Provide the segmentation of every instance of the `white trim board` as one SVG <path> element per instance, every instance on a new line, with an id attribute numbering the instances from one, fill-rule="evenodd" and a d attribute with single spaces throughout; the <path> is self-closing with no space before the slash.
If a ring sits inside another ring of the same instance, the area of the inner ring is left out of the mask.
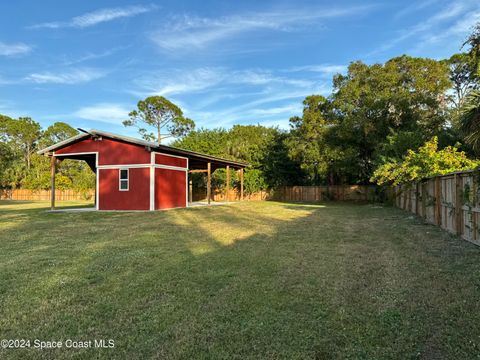
<path id="1" fill-rule="evenodd" d="M 170 170 L 183 171 L 188 172 L 188 168 L 177 167 L 175 166 L 164 165 L 154 164 L 155 165 L 151 165 L 156 168 L 160 168 Z"/>
<path id="2" fill-rule="evenodd" d="M 96 168 L 103 169 L 108 169 L 129 168 L 147 168 L 151 167 L 167 169 L 171 170 L 184 171 L 188 171 L 188 168 L 179 167 L 166 165 L 154 164 L 120 164 L 116 165 L 101 165 Z"/>
<path id="3" fill-rule="evenodd" d="M 112 165 L 102 165 L 98 166 L 98 168 L 103 169 L 109 169 L 128 168 L 147 168 L 151 166 L 150 164 L 116 164 Z"/>
<path id="4" fill-rule="evenodd" d="M 155 167 L 151 164 L 154 164 L 155 160 L 155 156 L 154 152 L 151 152 L 151 156 L 150 175 L 150 201 L 149 205 L 150 211 L 155 211 Z"/>
<path id="5" fill-rule="evenodd" d="M 187 171 L 185 173 L 186 191 L 186 199 L 185 206 L 186 208 L 189 207 L 189 203 L 188 199 L 189 195 L 189 181 L 188 176 L 189 160 L 187 157 Z"/>
<path id="6" fill-rule="evenodd" d="M 99 152 L 82 152 L 68 153 L 64 153 L 58 154 L 54 152 L 53 152 L 52 156 L 57 157 L 69 156 L 74 155 L 72 156 L 79 155 L 89 155 L 93 154 L 96 155 L 96 159 L 95 164 L 98 169 L 98 164 Z M 74 160 L 79 160 L 77 159 L 71 159 Z"/>

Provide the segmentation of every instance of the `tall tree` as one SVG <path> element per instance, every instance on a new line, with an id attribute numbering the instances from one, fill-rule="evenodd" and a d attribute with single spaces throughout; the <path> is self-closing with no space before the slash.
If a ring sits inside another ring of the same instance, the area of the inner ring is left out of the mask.
<path id="1" fill-rule="evenodd" d="M 11 183 L 9 177 L 9 173 L 13 167 L 15 160 L 15 156 L 11 148 L 4 142 L 0 142 L 0 188 L 10 187 Z"/>
<path id="2" fill-rule="evenodd" d="M 477 87 L 477 83 L 475 80 L 475 67 L 476 67 L 474 59 L 470 53 L 459 53 L 451 56 L 446 62 L 450 70 L 450 79 L 452 83 L 454 93 L 451 99 L 454 109 L 458 112 L 464 103 L 467 95 L 473 89 Z"/>
<path id="3" fill-rule="evenodd" d="M 236 125 L 227 130 L 221 128 L 213 129 L 201 129 L 190 132 L 187 136 L 174 142 L 173 146 L 180 148 L 196 151 L 210 155 L 228 158 L 249 163 L 251 167 L 246 171 L 245 178 L 246 186 L 249 181 L 251 185 L 250 189 L 257 187 L 258 189 L 262 188 L 260 184 L 266 184 L 271 187 L 281 185 L 291 185 L 298 184 L 302 175 L 298 165 L 288 157 L 288 150 L 284 143 L 284 141 L 288 134 L 276 128 L 271 128 L 258 125 Z M 213 176 L 214 183 L 222 186 L 225 182 L 225 173 L 218 169 Z M 196 181 L 202 180 L 194 178 L 194 187 Z M 235 181 L 235 176 L 232 176 L 232 181 Z"/>
<path id="4" fill-rule="evenodd" d="M 194 129 L 195 125 L 194 121 L 188 118 L 184 117 L 182 110 L 176 105 L 167 99 L 161 96 L 152 96 L 138 102 L 137 109 L 129 113 L 129 119 L 122 122 L 124 126 L 135 126 L 144 139 L 152 141 L 156 139 L 159 144 L 163 139 L 169 137 L 180 137 L 184 136 Z M 145 126 L 153 128 L 154 132 L 145 128 Z M 162 131 L 166 128 L 166 134 Z"/>
<path id="5" fill-rule="evenodd" d="M 78 134 L 79 132 L 75 129 L 66 123 L 62 122 L 56 122 L 49 126 L 42 134 L 39 146 L 42 147 L 47 147 L 51 145 L 65 140 Z"/>
<path id="6" fill-rule="evenodd" d="M 461 130 L 466 142 L 472 146 L 477 155 L 480 154 L 480 90 L 476 89 L 471 91 L 462 107 L 460 116 Z M 464 44 L 464 46 L 469 46 L 469 50 L 468 53 L 473 62 L 473 66 L 474 70 L 472 76 L 477 86 L 480 86 L 480 23 L 478 23 Z"/>
<path id="7" fill-rule="evenodd" d="M 476 79 L 480 78 L 480 21 L 474 27 L 472 32 L 462 46 L 468 46 L 469 50 L 468 52 L 474 64 L 474 70 L 473 75 Z"/>
<path id="8" fill-rule="evenodd" d="M 186 136 L 173 142 L 172 146 L 184 149 L 198 152 L 214 156 L 225 157 L 229 157 L 227 151 L 227 146 L 229 134 L 228 131 L 222 128 L 210 129 L 200 128 L 192 131 Z"/>
<path id="9" fill-rule="evenodd" d="M 339 160 L 331 165 L 340 169 L 349 182 L 367 182 L 382 155 L 383 144 L 388 142 L 387 137 L 393 133 L 403 132 L 418 133 L 423 136 L 416 141 L 417 145 L 443 131 L 448 119 L 448 107 L 446 101 L 446 92 L 451 86 L 448 69 L 445 63 L 429 59 L 401 56 L 390 60 L 383 64 L 368 65 L 358 62 L 350 64 L 347 75 L 337 75 L 334 79 L 333 112 L 339 117 L 339 125 L 334 131 L 334 139 L 340 153 Z"/>
<path id="10" fill-rule="evenodd" d="M 56 185 L 57 189 L 71 189 L 79 191 L 83 191 L 91 189 L 95 187 L 95 175 L 86 162 L 82 161 L 65 159 L 57 166 Z M 50 162 L 48 158 L 34 153 L 31 157 L 31 168 L 26 173 L 20 181 L 20 185 L 24 188 L 33 189 L 48 189 L 50 186 Z M 38 143 L 38 147 L 43 148 L 67 139 L 78 134 L 78 131 L 66 123 L 62 122 L 56 122 L 48 127 L 46 130 L 41 133 Z"/>
<path id="11" fill-rule="evenodd" d="M 319 184 L 326 181 L 329 168 L 329 163 L 331 159 L 331 149 L 328 145 L 326 138 L 329 131 L 334 124 L 331 120 L 329 113 L 331 109 L 331 104 L 326 98 L 320 95 L 313 95 L 305 98 L 303 102 L 303 112 L 302 117 L 295 116 L 289 119 L 291 130 L 290 135 L 286 140 L 286 144 L 289 150 L 289 157 L 293 160 L 299 163 L 301 168 L 306 174 L 312 184 Z"/>
<path id="12" fill-rule="evenodd" d="M 27 117 L 22 117 L 18 119 L 12 119 L 7 117 L 3 117 L 0 129 L 1 132 L 0 137 L 6 141 L 14 152 L 22 155 L 27 171 L 31 166 L 31 155 L 35 152 L 41 132 L 41 127 L 38 123 Z"/>
<path id="13" fill-rule="evenodd" d="M 465 104 L 463 105 L 461 115 L 461 122 L 462 130 L 466 142 L 471 145 L 475 152 L 475 153 L 480 154 L 480 90 L 473 90 L 468 96 Z"/>

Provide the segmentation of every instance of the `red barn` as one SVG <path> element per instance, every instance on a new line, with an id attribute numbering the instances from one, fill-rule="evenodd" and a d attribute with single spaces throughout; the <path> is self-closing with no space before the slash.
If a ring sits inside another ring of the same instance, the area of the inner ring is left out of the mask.
<path id="1" fill-rule="evenodd" d="M 55 194 L 55 169 L 58 162 L 64 159 L 85 160 L 96 176 L 96 199 L 95 204 L 97 210 L 154 210 L 183 207 L 187 207 L 191 196 L 188 178 L 189 172 L 206 172 L 208 177 L 207 186 L 207 199 L 210 204 L 211 192 L 211 173 L 218 168 L 227 168 L 227 179 L 231 168 L 240 170 L 241 188 L 241 198 L 243 198 L 243 170 L 246 165 L 242 163 L 163 145 L 138 139 L 96 130 L 90 130 L 44 149 L 37 153 L 51 157 L 52 195 L 52 209 L 54 208 Z"/>

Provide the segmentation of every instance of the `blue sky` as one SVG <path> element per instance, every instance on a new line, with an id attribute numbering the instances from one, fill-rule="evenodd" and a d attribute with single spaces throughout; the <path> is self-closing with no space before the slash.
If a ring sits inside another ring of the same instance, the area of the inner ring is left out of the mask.
<path id="1" fill-rule="evenodd" d="M 480 1 L 335 1 L 184 1 L 145 2 L 141 1 L 47 1 L 37 2 L 18 0 L 1 3 L 0 11 L 0 112 L 13 117 L 30 116 L 45 127 L 56 121 L 64 121 L 75 127 L 96 128 L 131 135 L 135 135 L 135 129 L 126 129 L 120 124 L 138 100 L 154 94 L 163 95 L 179 105 L 200 127 L 229 127 L 235 124 L 250 124 L 277 125 L 287 129 L 289 116 L 301 114 L 301 102 L 305 96 L 315 93 L 327 95 L 331 89 L 331 80 L 334 73 L 344 71 L 349 62 L 359 60 L 369 63 L 380 62 L 401 54 L 437 58 L 445 58 L 456 52 L 476 21 L 480 21 Z"/>

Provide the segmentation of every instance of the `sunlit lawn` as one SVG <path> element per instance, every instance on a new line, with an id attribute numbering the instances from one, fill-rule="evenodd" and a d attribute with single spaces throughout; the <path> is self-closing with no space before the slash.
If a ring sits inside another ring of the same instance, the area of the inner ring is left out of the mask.
<path id="1" fill-rule="evenodd" d="M 0 339 L 81 340 L 114 339 L 114 349 L 58 350 L 0 349 L 0 359 L 53 358 L 177 359 L 340 358 L 360 359 L 407 358 L 444 359 L 479 358 L 480 352 L 480 248 L 460 240 L 397 209 L 372 205 L 328 203 L 315 205 L 258 202 L 157 212 L 111 213 L 50 213 L 45 211 L 48 203 L 17 203 L 2 201 L 0 205 Z"/>

